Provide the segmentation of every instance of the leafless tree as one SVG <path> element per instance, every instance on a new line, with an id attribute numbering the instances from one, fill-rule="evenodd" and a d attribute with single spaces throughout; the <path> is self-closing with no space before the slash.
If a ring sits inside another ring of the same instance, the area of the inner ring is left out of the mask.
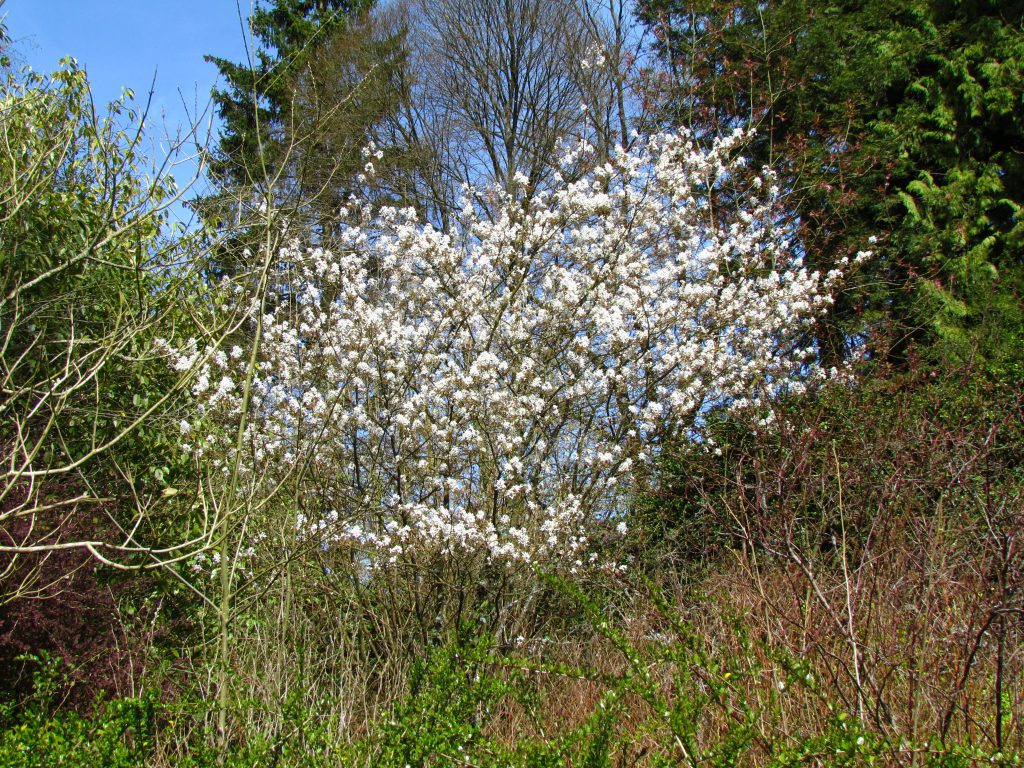
<path id="1" fill-rule="evenodd" d="M 408 54 L 404 87 L 408 98 L 382 143 L 407 147 L 419 161 L 419 177 L 413 194 L 428 216 L 443 222 L 454 209 L 464 184 L 493 184 L 501 191 L 527 199 L 550 184 L 561 171 L 554 162 L 560 141 L 583 138 L 596 147 L 591 161 L 605 157 L 618 144 L 626 145 L 639 108 L 630 94 L 631 71 L 637 60 L 641 43 L 625 0 L 411 0 L 391 10 L 383 25 L 405 29 Z"/>

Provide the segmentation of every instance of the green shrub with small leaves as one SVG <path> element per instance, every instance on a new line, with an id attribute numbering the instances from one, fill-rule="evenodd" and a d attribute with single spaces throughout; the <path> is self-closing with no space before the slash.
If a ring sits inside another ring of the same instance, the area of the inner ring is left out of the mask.
<path id="1" fill-rule="evenodd" d="M 35 689 L 32 696 L 21 702 L 5 702 L 0 708 L 0 764 L 8 768 L 48 768 L 52 766 L 122 768 L 133 768 L 144 764 L 153 753 L 158 725 L 158 702 L 153 693 L 134 698 L 98 699 L 90 716 L 61 708 L 60 696 L 67 686 L 67 673 L 57 661 L 43 658 L 35 675 Z"/>

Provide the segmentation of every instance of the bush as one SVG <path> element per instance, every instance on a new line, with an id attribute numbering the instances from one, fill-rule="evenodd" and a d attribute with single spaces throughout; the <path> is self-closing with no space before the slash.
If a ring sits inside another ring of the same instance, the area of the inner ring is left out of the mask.
<path id="1" fill-rule="evenodd" d="M 721 456 L 684 446 L 667 466 L 659 493 L 646 507 L 646 529 L 687 537 L 691 523 L 703 526 L 702 551 L 689 551 L 668 570 L 650 559 L 643 565 L 666 585 L 664 574 L 682 572 L 721 603 L 719 607 L 691 603 L 689 609 L 715 637 L 722 613 L 744 616 L 744 630 L 772 648 L 800 656 L 831 697 L 870 732 L 917 744 L 962 742 L 993 753 L 1022 747 L 1024 736 L 1021 725 L 1024 658 L 1019 614 L 1024 606 L 1021 503 L 1024 498 L 1024 400 L 1017 388 L 986 380 L 970 371 L 942 377 L 928 370 L 875 377 L 855 387 L 836 387 L 813 398 L 780 404 L 773 431 L 728 420 L 718 424 L 715 435 Z"/>
<path id="2" fill-rule="evenodd" d="M 16 704 L 9 702 L 0 707 L 0 763 L 8 768 L 48 768 L 52 766 L 82 767 L 131 768 L 142 765 L 154 752 L 157 730 L 157 700 L 152 696 L 96 701 L 91 715 L 84 715 L 62 708 L 58 696 L 66 688 L 67 674 L 60 663 L 43 658 L 35 677 L 35 689 L 32 695 Z"/>

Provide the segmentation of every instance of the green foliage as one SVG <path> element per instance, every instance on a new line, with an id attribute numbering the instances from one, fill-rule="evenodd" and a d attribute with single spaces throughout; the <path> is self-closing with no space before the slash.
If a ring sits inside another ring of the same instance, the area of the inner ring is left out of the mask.
<path id="1" fill-rule="evenodd" d="M 576 727 L 560 727 L 556 732 L 544 733 L 543 725 L 535 735 L 518 734 L 510 741 L 508 732 L 500 733 L 501 719 L 516 711 L 524 715 L 524 723 L 539 723 L 544 716 L 545 699 L 536 680 L 581 672 L 556 664 L 535 664 L 510 651 L 499 652 L 488 637 L 466 635 L 452 644 L 435 648 L 414 669 L 408 696 L 369 736 L 354 745 L 352 753 L 354 764 L 386 768 L 424 768 L 437 764 L 463 764 L 488 768 L 603 768 L 614 765 L 613 756 L 617 741 L 621 696 L 617 696 L 615 687 L 603 697 L 594 712 Z"/>
<path id="2" fill-rule="evenodd" d="M 10 67 L 11 63 L 9 52 L 10 44 L 10 38 L 5 23 L 5 19 L 0 19 L 0 69 L 6 69 Z"/>
<path id="3" fill-rule="evenodd" d="M 0 445 L 16 469 L 9 474 L 2 494 L 9 499 L 26 473 L 32 473 L 38 488 L 49 478 L 88 487 L 90 496 L 100 496 L 128 477 L 139 495 L 160 490 L 181 455 L 155 412 L 179 386 L 178 377 L 152 355 L 153 340 L 178 322 L 190 323 L 187 301 L 196 283 L 180 261 L 193 245 L 187 237 L 171 243 L 164 238 L 165 210 L 176 191 L 169 175 L 147 175 L 142 147 L 144 116 L 135 109 L 130 91 L 103 112 L 96 111 L 85 73 L 70 59 L 49 77 L 27 71 L 6 76 L 0 84 L 0 110 L 3 114 L 0 165 L 0 325 L 4 329 Z"/>
<path id="4" fill-rule="evenodd" d="M 269 4 L 257 4 L 249 21 L 255 48 L 254 61 L 239 64 L 209 55 L 205 58 L 217 66 L 228 87 L 214 92 L 214 100 L 223 123 L 219 143 L 211 157 L 211 170 L 219 191 L 196 203 L 206 223 L 221 228 L 244 228 L 252 223 L 244 209 L 268 203 L 284 210 L 290 221 L 302 223 L 302 237 L 323 243 L 333 235 L 338 210 L 352 191 L 365 192 L 363 149 L 372 141 L 374 127 L 394 111 L 403 95 L 400 72 L 404 63 L 401 35 L 378 34 L 370 16 L 373 0 L 276 0 Z M 214 270 L 234 271 L 241 256 L 222 253 Z"/>
<path id="5" fill-rule="evenodd" d="M 1020 30 L 1021 4 L 935 3 L 936 44 L 925 52 L 914 79 L 905 86 L 906 97 L 874 128 L 898 131 L 902 152 L 895 170 L 906 180 L 898 200 L 887 209 L 892 225 L 892 245 L 921 267 L 915 283 L 917 304 L 943 358 L 961 365 L 977 355 L 994 375 L 1019 375 L 1021 335 L 1024 331 L 1022 243 L 1024 232 L 1020 206 L 1024 200 L 1024 170 L 1019 151 L 1024 142 L 1024 119 L 1021 114 L 1024 85 L 1024 35 Z"/>
<path id="6" fill-rule="evenodd" d="M 34 395 L 21 390 L 34 382 L 59 379 L 68 341 L 77 342 L 82 365 L 91 358 L 102 357 L 112 347 L 140 354 L 145 341 L 131 337 L 131 331 L 148 322 L 146 316 L 159 309 L 154 291 L 165 280 L 151 271 L 160 248 L 158 238 L 162 222 L 160 207 L 173 192 L 170 179 L 147 180 L 139 173 L 139 116 L 132 108 L 128 97 L 111 105 L 109 116 L 97 116 L 84 72 L 68 59 L 64 67 L 48 77 L 29 72 L 7 78 L 0 88 L 0 107 L 4 115 L 4 152 L 0 153 L 0 170 L 4 179 L 0 207 L 0 320 L 8 335 L 4 349 L 6 382 L 17 401 Z M 18 406 L 8 400 L 4 407 L 17 412 Z"/>
<path id="7" fill-rule="evenodd" d="M 280 141 L 290 107 L 295 80 L 317 47 L 324 44 L 333 32 L 344 27 L 349 17 L 368 8 L 373 0 L 310 2 L 306 0 L 276 0 L 271 6 L 257 5 L 249 22 L 256 47 L 254 62 L 238 64 L 211 55 L 205 59 L 216 65 L 228 88 L 214 92 L 214 99 L 224 125 L 213 170 L 237 185 L 246 185 L 265 178 L 273 170 L 275 155 L 281 153 L 282 147 L 273 148 L 275 139 Z"/>
<path id="8" fill-rule="evenodd" d="M 157 701 L 153 696 L 97 701 L 91 717 L 60 709 L 58 696 L 66 685 L 59 662 L 44 659 L 35 677 L 35 694 L 26 701 L 4 704 L 0 709 L 0 763 L 9 768 L 48 768 L 52 766 L 85 767 L 134 768 L 144 764 L 154 751 L 157 728 Z"/>
<path id="9" fill-rule="evenodd" d="M 70 682 L 65 665 L 41 653 L 34 678 L 34 693 L 25 700 L 4 703 L 0 709 L 0 763 L 7 768 L 50 768 L 54 766 L 120 768 L 134 768 L 149 764 L 165 765 L 170 758 L 182 768 L 252 768 L 274 764 L 291 768 L 318 768 L 337 765 L 352 753 L 338 746 L 321 719 L 290 701 L 284 703 L 279 735 L 274 738 L 253 735 L 234 745 L 226 761 L 213 746 L 213 735 L 206 732 L 212 709 L 208 702 L 184 695 L 163 702 L 154 688 L 135 698 L 97 699 L 87 712 L 76 712 L 64 704 Z M 173 759 L 167 750 L 178 752 Z"/>
<path id="10" fill-rule="evenodd" d="M 490 647 L 485 641 L 460 642 L 436 650 L 416 665 L 411 677 L 409 695 L 382 727 L 377 737 L 379 741 L 371 764 L 377 766 L 408 765 L 417 768 L 428 765 L 432 759 L 454 758 L 472 760 L 478 753 L 487 749 L 484 731 L 492 709 L 511 691 L 511 684 L 496 677 L 491 670 Z"/>
<path id="11" fill-rule="evenodd" d="M 570 583 L 555 584 L 581 606 L 607 644 L 606 652 L 624 661 L 620 674 L 602 674 L 496 649 L 490 639 L 470 636 L 435 649 L 416 666 L 406 698 L 358 738 L 342 742 L 317 714 L 286 702 L 278 736 L 241 735 L 223 759 L 201 724 L 209 721 L 210 704 L 189 699 L 160 703 L 153 695 L 98 703 L 90 715 L 62 712 L 54 693 L 61 689 L 59 667 L 44 664 L 33 700 L 1 712 L 0 761 L 15 768 L 46 768 L 57 765 L 128 766 L 165 763 L 173 749 L 175 764 L 188 768 L 276 766 L 302 768 L 345 766 L 368 768 L 425 768 L 436 765 L 465 765 L 483 768 L 608 768 L 625 764 L 664 767 L 684 765 L 729 766 L 754 764 L 775 768 L 828 765 L 850 767 L 914 764 L 931 768 L 958 768 L 983 764 L 1024 766 L 1024 756 L 1013 751 L 937 739 L 915 744 L 870 727 L 817 681 L 803 658 L 748 635 L 740 618 L 727 618 L 730 642 L 718 645 L 698 631 L 655 587 L 648 585 L 648 604 L 657 618 L 656 630 L 639 640 L 607 612 L 602 594 L 586 594 Z M 591 713 L 576 727 L 552 722 L 551 703 L 537 682 L 567 678 L 588 679 L 602 690 Z M 502 718 L 519 711 L 531 733 L 501 732 Z M 805 720 L 786 721 L 794 701 L 805 714 Z M 694 595 L 699 604 L 713 605 L 713 597 Z"/>
<path id="12" fill-rule="evenodd" d="M 912 535 L 892 528 L 940 518 L 944 562 L 969 564 L 977 578 L 971 605 L 990 612 L 960 675 L 945 675 L 950 699 L 966 701 L 968 674 L 978 675 L 984 705 L 957 704 L 982 738 L 947 739 L 945 729 L 907 740 L 856 710 L 842 687 L 814 678 L 807 648 L 769 640 L 704 593 L 686 594 L 683 609 L 650 583 L 553 583 L 546 593 L 532 593 L 529 626 L 549 628 L 581 652 L 568 664 L 559 643 L 535 637 L 515 651 L 469 631 L 453 639 L 429 626 L 497 616 L 501 607 L 476 597 L 491 585 L 439 567 L 437 598 L 405 594 L 346 551 L 296 550 L 291 522 L 311 500 L 282 498 L 264 507 L 281 527 L 280 598 L 257 579 L 223 627 L 233 644 L 252 637 L 253 656 L 278 643 L 281 657 L 277 695 L 230 702 L 265 727 L 242 732 L 245 716 L 214 734 L 215 706 L 196 695 L 98 700 L 88 713 L 67 708 L 65 671 L 41 663 L 32 697 L 0 706 L 0 764 L 14 768 L 59 765 L 301 766 L 599 768 L 623 765 L 807 766 L 1023 764 L 1003 740 L 1021 729 L 1013 716 L 1019 697 L 984 667 L 1020 606 L 1019 516 L 1024 448 L 1019 391 L 1024 333 L 1021 207 L 1024 203 L 1024 52 L 1020 3 L 938 0 L 839 2 L 724 0 L 649 0 L 643 11 L 662 28 L 665 56 L 682 75 L 665 117 L 688 122 L 704 140 L 753 116 L 762 132 L 751 148 L 756 161 L 776 165 L 794 201 L 788 222 L 800 233 L 810 263 L 823 269 L 881 236 L 880 255 L 817 335 L 823 356 L 836 357 L 863 333 L 904 366 L 901 375 L 827 390 L 815 399 L 781 403 L 775 431 L 723 418 L 710 428 L 721 457 L 690 444 L 662 456 L 659 492 L 631 522 L 637 571 L 684 580 L 695 560 L 710 570 L 742 549 L 777 564 L 793 549 L 826 566 L 839 562 L 837 539 L 861 552 L 885 533 L 893 550 Z M 4 334 L 0 442 L 11 479 L 0 492 L 3 541 L 45 546 L 117 527 L 133 565 L 152 565 L 146 542 L 201 533 L 197 512 L 217 483 L 181 458 L 175 423 L 192 405 L 175 397 L 186 382 L 153 355 L 154 339 L 214 338 L 203 326 L 203 284 L 187 268 L 199 260 L 188 239 L 167 243 L 161 207 L 174 194 L 168 179 L 146 177 L 140 152 L 141 120 L 128 96 L 97 115 L 84 73 L 70 61 L 51 76 L 6 74 L 0 93 L 0 328 Z M 360 182 L 361 147 L 402 98 L 400 39 L 362 40 L 368 2 L 278 0 L 255 10 L 256 62 L 249 67 L 215 59 L 228 84 L 216 97 L 226 128 L 215 158 L 223 195 L 204 202 L 208 222 L 223 225 L 239 200 L 292 198 L 312 241 L 327 241 L 337 202 Z M 169 585 L 123 607 L 201 630 L 217 609 L 188 590 L 192 560 L 166 569 Z M 393 666 L 357 677 L 354 705 L 333 703 L 303 676 L 334 643 L 344 649 L 317 668 L 320 681 L 351 664 Z M 401 653 L 421 655 L 410 677 L 389 682 Z M 21 589 L 19 565 L 4 560 L 0 587 Z M 197 647 L 151 655 L 188 668 Z M 973 359 L 976 367 L 961 377 L 932 374 Z M 578 696 L 571 720 L 557 707 L 565 690 Z M 22 501 L 27 487 L 47 514 L 37 517 Z M 68 499 L 114 497 L 102 511 Z M 873 637 L 853 635 L 854 650 L 867 657 Z M 937 364 L 907 372 L 917 354 Z M 0 25 L 0 68 L 5 67 L 6 33 Z M 374 698 L 358 687 L 398 689 Z M 514 715 L 526 730 L 513 734 L 506 724 Z M 965 617 L 932 616 L 946 627 Z M 946 655 L 970 643 L 959 636 Z"/>
<path id="13" fill-rule="evenodd" d="M 769 548 L 784 548 L 782 535 L 792 535 L 807 551 L 826 550 L 842 523 L 850 535 L 866 538 L 880 521 L 933 517 L 938 506 L 979 522 L 996 507 L 1012 506 L 1024 481 L 1024 432 L 1021 428 L 1021 399 L 1015 383 L 988 381 L 973 369 L 940 373 L 929 368 L 898 372 L 872 368 L 858 385 L 831 385 L 814 394 L 776 403 L 773 424 L 767 428 L 743 419 L 713 419 L 709 428 L 717 453 L 685 442 L 664 453 L 657 479 L 658 491 L 642 499 L 634 526 L 651 556 L 638 562 L 653 565 L 659 551 L 690 564 L 717 559 L 752 541 Z M 977 468 L 968 475 L 957 474 L 963 465 Z"/>
<path id="14" fill-rule="evenodd" d="M 980 360 L 991 375 L 1013 375 L 1021 365 L 1024 266 L 1021 262 L 1024 115 L 1024 5 L 1018 2 L 922 0 L 870 0 L 865 3 L 732 0 L 647 0 L 640 5 L 645 19 L 658 32 L 660 50 L 676 83 L 663 98 L 665 120 L 689 125 L 703 139 L 751 120 L 760 132 L 750 149 L 755 163 L 775 166 L 790 197 L 790 222 L 799 231 L 810 264 L 825 269 L 865 248 L 870 235 L 879 236 L 878 253 L 854 288 L 840 296 L 829 320 L 818 330 L 818 343 L 825 360 L 842 358 L 849 343 L 867 333 L 873 347 L 891 360 L 906 360 L 912 350 L 954 367 Z"/>
<path id="15" fill-rule="evenodd" d="M 3 294 L 0 307 L 8 319 L 20 310 L 66 299 L 69 291 L 91 292 L 96 299 L 80 308 L 86 328 L 112 314 L 124 303 L 137 299 L 148 287 L 149 275 L 144 273 L 162 222 L 156 211 L 172 192 L 169 179 L 144 180 L 139 173 L 137 114 L 130 105 L 129 97 L 113 103 L 107 116 L 96 115 L 85 73 L 69 58 L 62 68 L 49 77 L 30 72 L 6 77 L 0 89 L 0 106 L 4 115 L 4 150 L 0 155 L 0 166 L 4 173 L 0 238 L 3 245 L 0 279 Z M 60 314 L 36 312 L 37 325 L 66 323 Z M 122 126 L 121 117 L 127 117 L 129 127 Z"/>

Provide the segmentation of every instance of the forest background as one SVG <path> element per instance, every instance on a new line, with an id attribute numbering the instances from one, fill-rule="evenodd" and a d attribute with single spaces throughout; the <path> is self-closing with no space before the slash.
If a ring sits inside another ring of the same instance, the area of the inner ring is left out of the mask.
<path id="1" fill-rule="evenodd" d="M 73 60 L 45 76 L 17 66 L 17 31 L 2 27 L 0 114 L 0 451 L 0 761 L 5 765 L 599 766 L 688 765 L 1017 765 L 1024 761 L 1022 502 L 1024 3 L 989 0 L 641 0 L 450 0 L 397 2 L 274 0 L 251 9 L 247 61 L 209 51 L 222 80 L 212 99 L 222 127 L 210 143 L 184 132 L 167 161 L 147 155 L 144 99 L 98 104 Z M 190 191 L 168 176 L 176 157 L 199 158 L 205 180 Z M 185 205 L 196 223 L 182 228 L 167 213 Z"/>

